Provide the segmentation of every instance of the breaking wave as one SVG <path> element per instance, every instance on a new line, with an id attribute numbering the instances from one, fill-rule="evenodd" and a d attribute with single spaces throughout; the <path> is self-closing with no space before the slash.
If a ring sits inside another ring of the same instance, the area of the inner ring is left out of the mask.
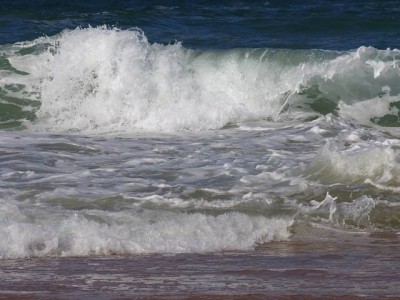
<path id="1" fill-rule="evenodd" d="M 165 45 L 149 43 L 144 33 L 137 29 L 124 30 L 104 27 L 66 30 L 57 35 L 0 47 L 0 127 L 5 128 L 23 127 L 38 131 L 63 132 L 113 132 L 139 130 L 164 131 L 197 131 L 223 128 L 229 125 L 261 120 L 278 121 L 290 119 L 307 120 L 323 115 L 330 114 L 363 124 L 386 126 L 398 126 L 400 102 L 400 50 L 380 50 L 370 47 L 361 47 L 353 51 L 341 52 L 337 51 L 273 49 L 190 50 L 185 48 L 179 43 Z"/>

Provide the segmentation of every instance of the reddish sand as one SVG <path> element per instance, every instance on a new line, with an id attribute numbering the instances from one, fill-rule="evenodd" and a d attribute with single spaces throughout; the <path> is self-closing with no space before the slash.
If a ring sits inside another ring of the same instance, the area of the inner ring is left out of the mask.
<path id="1" fill-rule="evenodd" d="M 400 244 L 398 236 L 376 236 L 363 243 L 348 241 L 278 242 L 270 243 L 250 252 L 210 254 L 142 255 L 128 256 L 49 258 L 40 258 L 9 260 L 0 260 L 0 299 L 172 299 L 358 299 L 380 299 L 385 298 L 400 299 Z"/>

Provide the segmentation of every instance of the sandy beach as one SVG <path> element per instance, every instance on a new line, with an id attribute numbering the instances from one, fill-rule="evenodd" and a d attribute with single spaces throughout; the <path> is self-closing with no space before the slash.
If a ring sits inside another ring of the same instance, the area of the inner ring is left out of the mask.
<path id="1" fill-rule="evenodd" d="M 396 236 L 379 235 L 366 239 L 364 243 L 347 240 L 302 242 L 296 241 L 270 243 L 250 252 L 207 254 L 145 255 L 130 256 L 43 258 L 8 260 L 1 260 L 0 287 L 1 299 L 199 299 L 380 299 L 385 298 L 394 299 L 400 296 L 400 272 L 398 268 L 400 256 L 398 252 L 399 240 Z"/>

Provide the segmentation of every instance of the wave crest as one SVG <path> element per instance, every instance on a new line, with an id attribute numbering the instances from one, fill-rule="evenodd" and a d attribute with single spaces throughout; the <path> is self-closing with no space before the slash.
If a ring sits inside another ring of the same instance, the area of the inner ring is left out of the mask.
<path id="1" fill-rule="evenodd" d="M 332 114 L 359 122 L 387 126 L 396 126 L 400 125 L 398 109 L 400 90 L 399 50 L 379 50 L 369 47 L 361 47 L 355 51 L 341 52 L 314 50 L 244 49 L 199 51 L 186 49 L 179 43 L 165 45 L 151 44 L 140 30 L 120 30 L 116 28 L 99 27 L 64 31 L 55 37 L 46 37 L 30 42 L 1 47 L 1 59 L 7 63 L 1 63 L 0 105 L 8 104 L 10 98 L 40 101 L 40 108 L 26 103 L 9 115 L 3 117 L 2 121 L 17 120 L 28 120 L 28 126 L 37 130 L 90 132 L 99 131 L 126 131 L 140 129 L 155 131 L 166 131 L 219 129 L 228 125 L 257 120 L 307 119 L 325 114 Z M 22 112 L 30 111 L 36 117 L 25 117 Z M 7 86 L 19 86 L 19 90 L 7 89 Z M 354 114 L 355 110 L 363 113 Z"/>

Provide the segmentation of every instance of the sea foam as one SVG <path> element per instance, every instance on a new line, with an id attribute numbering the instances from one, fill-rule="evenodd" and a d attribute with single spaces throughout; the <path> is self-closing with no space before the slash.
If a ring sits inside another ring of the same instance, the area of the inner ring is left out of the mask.
<path id="1" fill-rule="evenodd" d="M 9 217 L 1 216 L 1 224 L 0 233 L 2 237 L 0 244 L 0 258 L 11 258 L 37 256 L 76 256 L 120 254 L 122 255 L 148 253 L 196 253 L 218 251 L 241 250 L 251 250 L 258 244 L 274 240 L 286 240 L 290 237 L 289 228 L 292 221 L 278 218 L 268 219 L 264 217 L 251 217 L 241 213 L 228 213 L 217 216 L 209 216 L 197 213 L 191 214 L 156 211 L 147 211 L 137 212 L 131 211 L 111 212 L 91 210 L 82 211 L 73 213 L 64 211 L 64 214 L 40 212 L 34 209 L 19 208 L 17 204 L 2 202 L 7 208 L 0 213 L 5 214 Z"/>
<path id="2" fill-rule="evenodd" d="M 25 125 L 35 130 L 93 132 L 117 132 L 141 129 L 153 131 L 196 131 L 222 128 L 228 125 L 263 120 L 306 119 L 331 113 L 346 119 L 354 119 L 354 110 L 362 109 L 361 116 L 356 121 L 387 126 L 398 126 L 397 104 L 400 93 L 399 50 L 379 50 L 369 47 L 361 47 L 354 51 L 342 52 L 315 50 L 245 49 L 217 50 L 193 50 L 184 48 L 180 43 L 164 45 L 149 42 L 143 32 L 137 29 L 130 30 L 102 27 L 90 28 L 67 30 L 55 36 L 43 38 L 2 48 L 3 57 L 11 66 L 6 70 L 2 70 L 3 77 L 0 82 L 7 103 L 17 98 L 39 101 L 40 105 L 23 106 L 22 111 L 31 110 L 37 117 L 32 124 L 32 117 Z"/>
<path id="3" fill-rule="evenodd" d="M 361 128 L 349 130 L 349 129 L 344 129 L 334 138 L 327 139 L 325 145 L 321 147 L 308 167 L 306 173 L 308 177 L 324 184 L 351 183 L 355 184 L 368 182 L 381 183 L 398 182 L 400 178 L 399 171 L 398 155 L 396 150 L 392 146 L 388 139 L 367 140 L 369 131 Z"/>
<path id="4" fill-rule="evenodd" d="M 48 51 L 42 54 L 42 64 L 38 70 L 29 70 L 33 73 L 39 71 L 36 77 L 41 77 L 39 86 L 41 106 L 37 114 L 39 120 L 35 126 L 53 130 L 74 130 L 83 131 L 106 130 L 117 131 L 135 128 L 157 131 L 218 129 L 232 122 L 274 115 L 274 110 L 268 104 L 270 98 L 264 95 L 268 88 L 257 80 L 257 70 L 253 72 L 248 64 L 242 65 L 234 55 L 226 55 L 216 62 L 207 55 L 195 57 L 178 43 L 173 45 L 150 44 L 141 31 L 125 31 L 102 28 L 79 29 L 63 33 L 50 41 L 52 45 Z M 275 103 L 275 112 L 279 107 L 279 103 Z"/>

